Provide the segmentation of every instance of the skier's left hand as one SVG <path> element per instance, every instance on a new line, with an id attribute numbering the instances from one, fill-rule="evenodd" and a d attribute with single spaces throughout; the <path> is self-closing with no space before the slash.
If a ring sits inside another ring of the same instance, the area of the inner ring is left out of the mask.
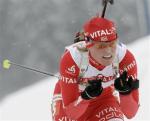
<path id="1" fill-rule="evenodd" d="M 139 87 L 139 80 L 135 79 L 135 81 L 130 75 L 128 78 L 127 74 L 127 71 L 125 71 L 119 76 L 121 77 L 119 77 L 115 80 L 114 85 L 115 89 L 119 91 L 119 93 L 124 95 L 129 94 L 132 90 L 140 88 Z"/>

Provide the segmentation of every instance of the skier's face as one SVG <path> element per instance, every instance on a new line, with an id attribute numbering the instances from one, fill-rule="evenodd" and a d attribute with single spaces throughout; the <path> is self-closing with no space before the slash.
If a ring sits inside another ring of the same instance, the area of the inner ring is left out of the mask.
<path id="1" fill-rule="evenodd" d="M 109 65 L 113 62 L 116 52 L 116 50 L 117 40 L 110 42 L 92 42 L 93 44 L 93 46 L 89 48 L 89 50 L 92 56 L 96 61 L 105 66 Z"/>

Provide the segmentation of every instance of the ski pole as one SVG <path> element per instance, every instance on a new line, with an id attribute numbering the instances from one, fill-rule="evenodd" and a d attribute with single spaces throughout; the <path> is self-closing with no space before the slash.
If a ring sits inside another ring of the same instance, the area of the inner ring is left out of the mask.
<path id="1" fill-rule="evenodd" d="M 102 3 L 104 7 L 103 8 L 102 14 L 101 16 L 103 19 L 105 15 L 108 2 L 111 4 L 115 3 L 114 2 L 114 0 L 102 0 Z"/>
<path id="2" fill-rule="evenodd" d="M 8 69 L 12 66 L 11 65 L 19 67 L 25 69 L 36 72 L 50 76 L 56 77 L 59 78 L 59 76 L 46 72 L 36 69 L 32 68 L 22 65 L 18 64 L 7 59 L 3 60 L 3 61 L 2 65 L 4 69 Z"/>

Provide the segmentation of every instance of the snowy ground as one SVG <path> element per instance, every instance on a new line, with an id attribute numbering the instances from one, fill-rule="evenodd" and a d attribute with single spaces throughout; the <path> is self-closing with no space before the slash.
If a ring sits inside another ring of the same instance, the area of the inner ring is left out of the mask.
<path id="1" fill-rule="evenodd" d="M 52 79 L 46 79 L 41 82 L 31 86 L 23 89 L 5 98 L 0 105 L 0 112 L 1 116 L 0 121 L 7 120 L 18 120 L 22 121 L 29 120 L 34 121 L 32 120 L 51 121 L 51 115 L 50 103 L 52 95 L 52 94 L 56 80 L 55 78 L 50 78 Z"/>
<path id="2" fill-rule="evenodd" d="M 55 78 L 48 78 L 34 85 L 25 88 L 15 93 L 8 96 L 1 102 L 0 103 L 0 121 L 9 120 L 19 120 L 23 121 L 28 120 L 34 120 L 51 121 L 50 104 L 51 99 L 54 87 L 55 84 L 57 79 Z M 140 103 L 141 105 L 139 110 L 135 118 L 130 121 L 150 121 L 150 116 L 149 118 L 150 110 L 150 106 L 149 101 L 150 103 L 149 88 L 149 83 L 150 85 L 148 74 L 150 74 L 150 63 L 149 65 L 150 59 L 150 36 L 143 40 L 139 40 L 139 41 L 130 45 L 128 45 L 128 48 L 134 53 L 137 60 L 138 65 L 139 69 L 139 78 L 141 82 L 140 83 Z"/>

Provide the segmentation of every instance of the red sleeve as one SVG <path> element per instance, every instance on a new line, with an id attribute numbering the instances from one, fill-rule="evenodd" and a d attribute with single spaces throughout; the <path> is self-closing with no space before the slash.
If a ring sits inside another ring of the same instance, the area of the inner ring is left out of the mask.
<path id="1" fill-rule="evenodd" d="M 128 95 L 120 95 L 120 103 L 122 110 L 126 116 L 128 118 L 132 118 L 136 113 L 138 109 L 139 105 L 139 92 L 137 88 L 136 90 L 134 90 Z M 135 80 L 137 77 L 137 66 L 136 61 L 132 53 L 128 50 L 127 51 L 125 57 L 124 57 L 119 66 L 120 66 L 120 71 L 121 73 L 124 69 L 127 70 L 128 74 L 128 76 L 132 76 Z"/>
<path id="2" fill-rule="evenodd" d="M 64 108 L 67 115 L 72 118 L 75 119 L 79 118 L 85 111 L 87 108 L 88 102 L 87 104 L 85 100 L 82 100 L 79 92 L 77 80 L 79 73 L 79 69 L 78 67 L 72 58 L 72 57 L 69 51 L 66 51 L 62 57 L 60 63 L 60 72 L 61 78 L 60 80 L 61 92 L 63 100 Z M 78 104 L 76 103 L 79 102 Z M 76 113 L 77 112 L 79 113 Z"/>
<path id="3" fill-rule="evenodd" d="M 60 64 L 60 68 L 61 80 L 61 94 L 62 92 L 64 106 L 68 105 L 71 102 L 77 99 L 79 95 L 77 82 L 77 78 L 78 76 L 79 70 L 76 64 L 73 60 L 71 56 L 69 51 L 67 51 L 62 57 Z"/>

